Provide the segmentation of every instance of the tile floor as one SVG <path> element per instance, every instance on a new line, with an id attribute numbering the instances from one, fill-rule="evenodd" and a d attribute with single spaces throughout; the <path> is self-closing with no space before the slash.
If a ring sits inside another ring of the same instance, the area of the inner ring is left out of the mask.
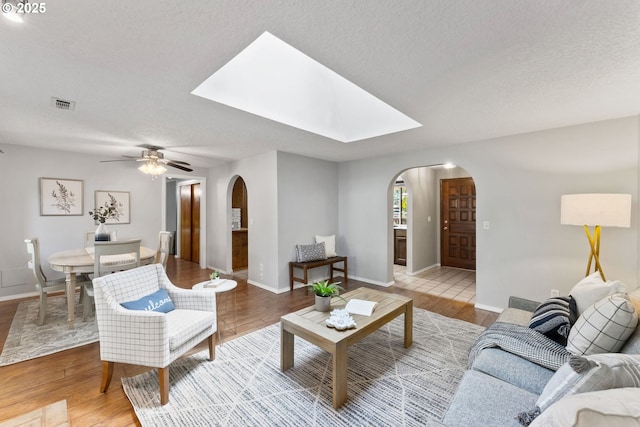
<path id="1" fill-rule="evenodd" d="M 469 270 L 446 267 L 434 267 L 414 275 L 406 275 L 406 266 L 394 265 L 394 274 L 395 286 L 459 301 L 475 304 L 476 296 L 476 281 L 475 271 Z"/>

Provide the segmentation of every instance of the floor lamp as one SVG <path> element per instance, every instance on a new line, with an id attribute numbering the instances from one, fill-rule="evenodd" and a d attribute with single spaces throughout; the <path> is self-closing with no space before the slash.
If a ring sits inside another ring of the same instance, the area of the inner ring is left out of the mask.
<path id="1" fill-rule="evenodd" d="M 592 261 L 595 261 L 595 271 L 600 272 L 601 280 L 606 281 L 599 258 L 601 227 L 630 227 L 631 207 L 631 195 L 627 194 L 571 194 L 561 196 L 561 224 L 583 226 L 590 245 L 590 254 L 585 277 L 590 274 Z M 594 227 L 593 234 L 589 231 L 591 226 Z"/>

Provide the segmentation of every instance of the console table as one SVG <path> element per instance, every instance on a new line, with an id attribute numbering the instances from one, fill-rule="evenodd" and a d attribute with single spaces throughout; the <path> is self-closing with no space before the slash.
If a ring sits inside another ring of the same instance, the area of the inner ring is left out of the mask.
<path id="1" fill-rule="evenodd" d="M 330 267 L 330 282 L 333 282 L 334 270 L 337 271 L 343 272 L 344 278 L 344 282 L 348 284 L 348 261 L 346 256 L 337 256 L 321 260 L 302 262 L 294 262 L 296 261 L 289 262 L 290 288 L 291 292 L 293 289 L 294 281 L 300 282 L 304 284 L 308 284 L 308 270 L 318 267 L 329 265 Z M 294 268 L 303 269 L 303 278 L 294 277 Z M 343 268 L 334 267 L 336 263 L 343 263 Z"/>

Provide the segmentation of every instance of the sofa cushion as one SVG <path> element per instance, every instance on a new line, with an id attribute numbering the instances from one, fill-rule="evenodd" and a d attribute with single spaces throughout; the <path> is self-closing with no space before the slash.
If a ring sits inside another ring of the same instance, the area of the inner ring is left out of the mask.
<path id="1" fill-rule="evenodd" d="M 640 388 L 618 388 L 584 393 L 568 396 L 556 402 L 547 409 L 531 423 L 530 427 L 560 426 L 583 427 L 598 427 L 605 426 L 628 427 L 640 427 Z"/>
<path id="2" fill-rule="evenodd" d="M 562 345 L 566 345 L 571 327 L 575 322 L 578 316 L 576 304 L 573 296 L 563 296 L 561 297 L 554 297 L 545 301 L 538 306 L 532 315 L 528 326 Z"/>
<path id="3" fill-rule="evenodd" d="M 581 355 L 614 352 L 618 352 L 635 330 L 638 322 L 638 317 L 634 308 L 625 293 L 617 293 L 604 298 L 586 310 L 578 319 L 570 332 L 567 346 L 567 350 L 574 354 Z"/>
<path id="4" fill-rule="evenodd" d="M 562 398 L 575 394 L 621 387 L 640 387 L 640 356 L 625 355 L 613 353 L 586 356 L 572 356 L 569 361 L 558 370 L 549 381 L 537 400 L 535 408 L 522 414 L 521 419 L 532 420 L 538 412 L 543 412 L 549 407 Z"/>
<path id="5" fill-rule="evenodd" d="M 531 318 L 532 312 L 520 309 L 514 308 L 505 308 L 502 312 L 498 317 L 496 321 L 515 324 L 523 326 L 527 326 L 529 323 Z"/>
<path id="6" fill-rule="evenodd" d="M 215 326 L 216 314 L 210 311 L 176 309 L 167 314 L 167 326 L 169 337 L 169 347 L 171 351 L 175 350 L 183 345 L 206 329 L 212 329 L 212 319 Z"/>
<path id="7" fill-rule="evenodd" d="M 616 281 L 609 281 L 605 282 L 602 280 L 599 272 L 595 272 L 579 281 L 572 289 L 569 294 L 575 299 L 578 311 L 578 315 L 580 315 L 588 308 L 605 297 L 613 293 L 620 292 L 626 292 L 627 288 L 622 282 Z"/>
<path id="8" fill-rule="evenodd" d="M 474 361 L 471 369 L 482 372 L 538 395 L 542 392 L 545 386 L 555 372 L 537 364 L 528 361 L 521 357 L 497 348 L 486 348 L 481 351 Z"/>
<path id="9" fill-rule="evenodd" d="M 520 426 L 514 416 L 519 412 L 530 408 L 535 404 L 537 395 L 478 371 L 470 370 L 466 371 L 442 422 L 449 427 L 466 427 L 507 426 Z"/>

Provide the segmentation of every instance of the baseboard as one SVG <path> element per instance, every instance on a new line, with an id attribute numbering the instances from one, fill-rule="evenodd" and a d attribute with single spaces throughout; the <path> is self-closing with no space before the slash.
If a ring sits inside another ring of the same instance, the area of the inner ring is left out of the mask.
<path id="1" fill-rule="evenodd" d="M 412 276 L 416 275 L 433 268 L 438 267 L 441 265 L 438 263 L 431 265 L 414 272 L 409 273 L 408 271 L 407 274 L 407 275 Z"/>
<path id="2" fill-rule="evenodd" d="M 384 287 L 388 287 L 392 286 L 395 282 L 393 280 L 389 282 L 383 282 L 372 280 L 370 279 L 357 276 L 349 276 L 349 279 L 351 279 L 364 282 L 375 285 Z"/>
<path id="3" fill-rule="evenodd" d="M 30 292 L 28 293 L 18 294 L 6 296 L 2 296 L 0 297 L 0 301 L 8 301 L 25 298 L 35 297 L 39 296 L 39 292 Z M 61 294 L 64 291 L 60 291 Z"/>
<path id="4" fill-rule="evenodd" d="M 232 274 L 232 272 L 229 272 L 223 269 L 212 266 L 208 266 L 205 268 L 209 269 L 220 272 L 220 273 L 225 274 Z"/>
<path id="5" fill-rule="evenodd" d="M 283 289 L 275 289 L 264 284 L 253 280 L 247 280 L 247 283 L 257 287 L 273 293 L 278 294 L 284 293 L 289 291 L 289 288 Z"/>
<path id="6" fill-rule="evenodd" d="M 501 312 L 505 309 L 476 303 L 474 306 L 475 308 L 487 311 L 489 311 L 499 313 L 503 313 Z"/>

